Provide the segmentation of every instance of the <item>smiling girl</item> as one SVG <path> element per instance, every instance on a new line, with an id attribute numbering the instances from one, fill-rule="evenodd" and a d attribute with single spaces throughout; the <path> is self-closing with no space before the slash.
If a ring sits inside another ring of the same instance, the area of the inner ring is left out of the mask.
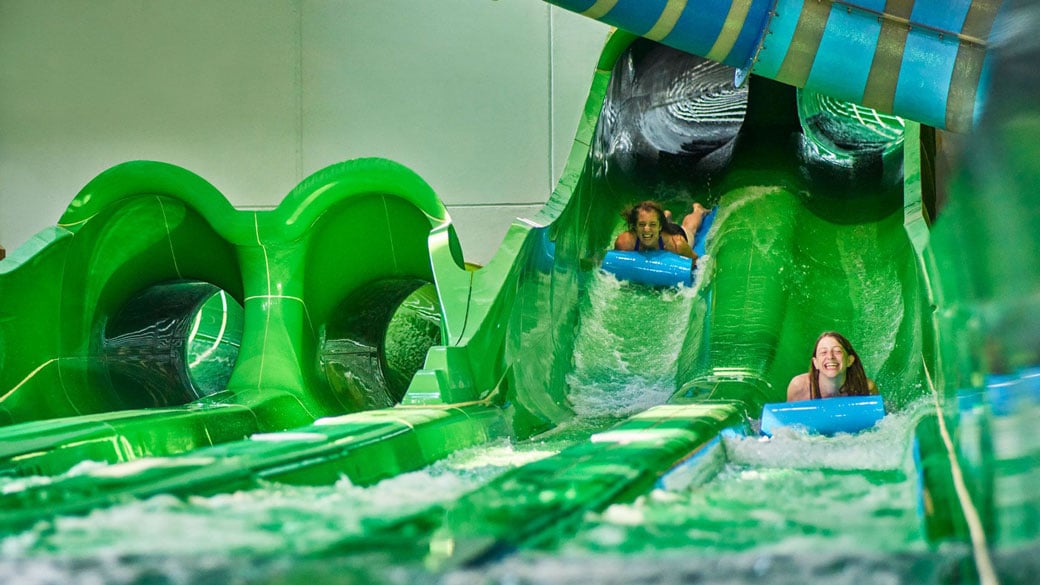
<path id="1" fill-rule="evenodd" d="M 860 359 L 848 339 L 835 331 L 827 331 L 820 335 L 815 345 L 814 353 L 811 359 L 809 372 L 796 376 L 790 381 L 787 392 L 787 401 L 796 401 L 843 396 L 865 396 L 879 394 L 875 382 L 867 377 Z"/>
<path id="2" fill-rule="evenodd" d="M 698 203 L 693 205 L 693 211 L 684 218 L 681 226 L 676 225 L 668 219 L 662 207 L 654 201 L 644 201 L 627 210 L 622 214 L 628 225 L 628 230 L 621 233 L 615 240 L 614 249 L 624 251 L 643 251 L 664 250 L 690 258 L 696 262 L 697 256 L 693 251 L 690 243 L 708 210 Z"/>

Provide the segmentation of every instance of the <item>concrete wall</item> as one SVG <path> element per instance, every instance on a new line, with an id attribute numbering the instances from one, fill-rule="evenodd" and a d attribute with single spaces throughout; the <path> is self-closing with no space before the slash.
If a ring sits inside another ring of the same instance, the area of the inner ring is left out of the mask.
<path id="1" fill-rule="evenodd" d="M 429 182 L 450 209 L 468 260 L 485 264 L 497 248 L 511 220 L 536 212 L 549 196 L 566 160 L 595 65 L 609 30 L 606 26 L 535 0 L 349 0 L 331 1 L 179 0 L 175 2 L 132 0 L 0 0 L 0 242 L 10 253 L 39 230 L 55 224 L 72 197 L 96 174 L 126 160 L 151 159 L 181 165 L 211 182 L 239 209 L 273 208 L 303 178 L 329 164 L 361 156 L 387 157 L 409 166 Z"/>

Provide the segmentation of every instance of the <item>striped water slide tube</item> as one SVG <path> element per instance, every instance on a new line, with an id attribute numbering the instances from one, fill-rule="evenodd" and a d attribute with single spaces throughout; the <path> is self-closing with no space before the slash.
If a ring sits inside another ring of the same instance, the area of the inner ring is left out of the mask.
<path id="1" fill-rule="evenodd" d="M 988 66 L 987 43 L 1005 0 L 550 0 L 552 4 L 661 43 L 739 69 L 738 79 L 751 73 L 950 131 L 970 132 L 984 102 Z"/>

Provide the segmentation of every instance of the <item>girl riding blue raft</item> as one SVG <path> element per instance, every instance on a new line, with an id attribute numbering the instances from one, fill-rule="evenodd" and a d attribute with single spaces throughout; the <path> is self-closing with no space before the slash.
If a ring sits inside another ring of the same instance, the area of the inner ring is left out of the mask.
<path id="1" fill-rule="evenodd" d="M 685 215 L 680 224 L 673 223 L 669 212 L 663 209 L 657 202 L 648 200 L 637 204 L 625 210 L 621 215 L 626 220 L 628 229 L 617 236 L 613 249 L 606 254 L 601 268 L 621 279 L 653 286 L 691 286 L 698 258 L 704 255 L 705 235 L 715 215 L 715 210 L 706 208 L 699 203 L 692 203 L 691 212 Z"/>

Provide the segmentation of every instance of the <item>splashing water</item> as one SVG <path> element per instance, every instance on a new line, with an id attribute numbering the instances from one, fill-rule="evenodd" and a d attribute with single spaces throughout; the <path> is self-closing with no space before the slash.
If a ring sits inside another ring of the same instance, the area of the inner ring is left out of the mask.
<path id="1" fill-rule="evenodd" d="M 923 409 L 914 407 L 889 416 L 871 430 L 855 435 L 817 436 L 798 431 L 782 432 L 770 439 L 755 437 L 727 437 L 723 442 L 726 458 L 708 481 L 659 488 L 631 503 L 611 505 L 600 514 L 588 517 L 580 534 L 565 544 L 562 552 L 573 555 L 650 553 L 694 555 L 741 554 L 750 551 L 799 555 L 808 551 L 840 553 L 920 552 L 926 550 L 917 510 L 917 488 L 910 437 Z"/>
<path id="2" fill-rule="evenodd" d="M 193 496 L 184 499 L 166 494 L 93 511 L 86 516 L 66 516 L 40 523 L 25 532 L 0 541 L 0 563 L 23 558 L 102 558 L 114 556 L 198 556 L 304 554 L 322 550 L 346 538 L 363 535 L 370 522 L 388 523 L 452 501 L 510 469 L 554 454 L 560 448 L 546 442 L 515 445 L 504 439 L 481 447 L 461 450 L 427 468 L 387 479 L 372 487 L 357 487 L 345 479 L 328 486 L 298 486 L 273 484 L 264 488 L 205 497 Z M 15 489 L 26 480 L 7 480 L 0 482 L 0 489 Z M 104 464 L 93 463 L 91 469 Z"/>
<path id="3" fill-rule="evenodd" d="M 724 436 L 723 440 L 727 457 L 732 464 L 765 467 L 781 467 L 795 469 L 885 470 L 899 468 L 906 460 L 910 444 L 908 434 L 930 407 L 930 397 L 924 397 L 902 410 L 888 414 L 871 429 L 854 435 L 839 433 L 834 436 L 810 435 L 800 428 L 784 427 L 777 428 L 771 438 L 752 436 Z"/>
<path id="4" fill-rule="evenodd" d="M 698 286 L 659 290 L 619 280 L 607 273 L 598 270 L 590 283 L 587 298 L 582 301 L 575 350 L 574 371 L 567 376 L 572 406 L 579 417 L 588 418 L 607 415 L 623 417 L 665 402 L 676 389 L 677 361 L 695 303 L 703 302 L 698 296 Z"/>

